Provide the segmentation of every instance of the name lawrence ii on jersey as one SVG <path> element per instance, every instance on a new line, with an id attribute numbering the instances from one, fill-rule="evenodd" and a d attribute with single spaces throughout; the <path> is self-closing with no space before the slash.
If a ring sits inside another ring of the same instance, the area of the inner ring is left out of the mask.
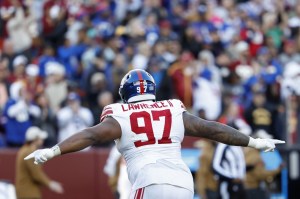
<path id="1" fill-rule="evenodd" d="M 164 101 L 159 101 L 152 104 L 146 103 L 127 104 L 122 104 L 121 106 L 123 111 L 125 112 L 131 110 L 140 110 L 144 109 L 159 108 L 165 108 L 163 107 L 169 108 L 173 107 L 173 105 L 170 100 L 166 100 Z"/>

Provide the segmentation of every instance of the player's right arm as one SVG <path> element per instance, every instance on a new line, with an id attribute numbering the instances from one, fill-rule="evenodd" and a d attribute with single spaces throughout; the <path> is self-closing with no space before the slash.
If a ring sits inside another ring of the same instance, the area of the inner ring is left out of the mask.
<path id="1" fill-rule="evenodd" d="M 186 110 L 183 114 L 183 119 L 185 130 L 185 135 L 188 136 L 201 137 L 205 138 L 226 144 L 230 145 L 243 146 L 247 146 L 268 151 L 274 150 L 276 144 L 286 143 L 284 141 L 272 139 L 255 139 L 243 134 L 237 130 L 231 127 L 217 122 L 204 120 L 189 113 Z"/>
<path id="2" fill-rule="evenodd" d="M 118 122 L 114 118 L 110 117 L 106 117 L 101 123 L 92 127 L 84 129 L 51 148 L 37 150 L 32 153 L 25 158 L 25 160 L 33 158 L 35 159 L 35 164 L 40 164 L 45 162 L 51 159 L 56 156 L 63 154 L 79 151 L 96 143 L 103 142 L 111 141 L 117 139 L 121 137 L 121 128 Z"/>
<path id="3" fill-rule="evenodd" d="M 111 141 L 117 139 L 121 137 L 121 128 L 119 124 L 116 120 L 111 117 L 106 117 L 102 122 L 97 125 L 85 129 L 78 133 L 77 133 L 58 144 L 58 146 L 61 152 L 61 154 L 64 154 L 79 151 L 83 149 L 96 143 L 99 143 Z"/>

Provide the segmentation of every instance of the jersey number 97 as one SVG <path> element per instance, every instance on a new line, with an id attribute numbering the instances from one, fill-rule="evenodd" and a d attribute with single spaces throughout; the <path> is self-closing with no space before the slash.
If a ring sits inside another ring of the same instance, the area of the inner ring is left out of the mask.
<path id="1" fill-rule="evenodd" d="M 131 130 L 136 134 L 146 134 L 148 140 L 144 141 L 139 140 L 134 142 L 135 147 L 139 147 L 147 145 L 152 145 L 157 143 L 160 144 L 167 144 L 172 143 L 171 139 L 170 138 L 170 134 L 172 122 L 172 118 L 171 113 L 169 109 L 164 109 L 166 110 L 153 110 L 152 109 L 151 114 L 146 111 L 137 112 L 133 112 L 130 116 Z M 164 126 L 162 137 L 160 139 L 156 140 L 154 135 L 152 123 L 152 118 L 154 122 L 155 121 L 160 121 L 160 117 L 165 117 L 165 121 Z M 138 118 L 142 118 L 144 121 L 144 126 L 139 126 L 138 123 Z"/>

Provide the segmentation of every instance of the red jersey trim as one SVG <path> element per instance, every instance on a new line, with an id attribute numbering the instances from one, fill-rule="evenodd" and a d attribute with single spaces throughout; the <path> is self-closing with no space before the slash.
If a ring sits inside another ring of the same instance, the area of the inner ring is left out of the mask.
<path id="1" fill-rule="evenodd" d="M 113 111 L 110 109 L 106 109 L 108 110 L 104 110 L 102 114 L 101 113 L 100 122 L 102 122 L 104 118 L 110 114 L 113 114 Z"/>

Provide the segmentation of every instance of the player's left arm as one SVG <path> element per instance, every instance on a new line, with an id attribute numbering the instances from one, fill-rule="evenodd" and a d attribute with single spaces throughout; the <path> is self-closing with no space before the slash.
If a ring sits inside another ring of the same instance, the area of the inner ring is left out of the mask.
<path id="1" fill-rule="evenodd" d="M 222 124 L 218 122 L 204 120 L 189 113 L 186 110 L 183 114 L 183 120 L 185 128 L 185 135 L 190 136 L 207 138 L 208 139 L 230 145 L 243 146 L 249 146 L 258 149 L 262 149 L 266 151 L 270 151 L 274 149 L 276 144 L 286 143 L 284 141 L 272 139 L 255 139 L 249 136 L 245 135 L 237 130 L 229 126 Z"/>
<path id="2" fill-rule="evenodd" d="M 111 141 L 117 139 L 121 137 L 121 128 L 118 122 L 114 118 L 110 117 L 106 117 L 101 123 L 92 127 L 84 129 L 51 148 L 37 150 L 32 153 L 25 158 L 25 160 L 33 158 L 35 159 L 35 164 L 40 164 L 45 162 L 51 159 L 56 156 L 68 153 L 79 151 L 96 143 L 103 142 Z"/>

